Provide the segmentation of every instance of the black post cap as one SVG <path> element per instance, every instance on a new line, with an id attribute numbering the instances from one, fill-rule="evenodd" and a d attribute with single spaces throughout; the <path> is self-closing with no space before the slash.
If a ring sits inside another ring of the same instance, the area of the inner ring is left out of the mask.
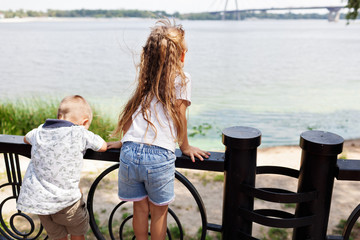
<path id="1" fill-rule="evenodd" d="M 336 155 L 341 153 L 343 148 L 344 139 L 340 136 L 336 134 L 329 132 L 314 130 L 310 131 L 307 131 L 302 133 L 300 139 L 300 146 L 303 150 L 320 155 Z"/>
<path id="2" fill-rule="evenodd" d="M 235 126 L 234 127 L 230 127 L 223 130 L 222 132 L 223 140 L 223 144 L 228 147 L 239 149 L 254 149 L 258 147 L 261 143 L 261 132 L 257 129 L 249 127 Z"/>

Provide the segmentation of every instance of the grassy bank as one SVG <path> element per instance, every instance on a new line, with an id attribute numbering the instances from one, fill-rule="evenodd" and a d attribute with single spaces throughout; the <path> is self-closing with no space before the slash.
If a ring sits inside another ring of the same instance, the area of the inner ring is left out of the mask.
<path id="1" fill-rule="evenodd" d="M 33 99 L 10 101 L 2 101 L 0 105 L 0 117 L 1 121 L 0 126 L 0 134 L 17 135 L 24 135 L 32 129 L 37 127 L 49 118 L 57 118 L 57 111 L 60 100 L 48 100 L 33 98 Z M 94 107 L 92 107 L 94 117 L 89 130 L 99 135 L 107 141 L 111 140 L 108 135 L 114 130 L 116 123 L 116 119 L 113 120 L 102 114 Z"/>

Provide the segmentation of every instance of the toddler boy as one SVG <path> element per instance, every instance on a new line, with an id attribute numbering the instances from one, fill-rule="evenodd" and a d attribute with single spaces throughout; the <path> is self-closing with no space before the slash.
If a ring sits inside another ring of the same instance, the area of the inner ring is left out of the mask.
<path id="1" fill-rule="evenodd" d="M 92 111 L 90 106 L 84 98 L 78 95 L 73 95 L 64 98 L 61 102 L 58 111 L 58 119 L 47 119 L 44 124 L 26 134 L 24 138 L 24 142 L 32 145 L 31 154 L 31 160 L 26 172 L 17 202 L 17 208 L 22 211 L 38 215 L 42 224 L 46 230 L 50 239 L 57 239 L 66 240 L 69 233 L 72 240 L 78 240 L 85 239 L 84 236 L 88 229 L 89 216 L 79 187 L 80 176 L 83 163 L 83 159 L 86 149 L 102 152 L 107 150 L 107 143 L 99 136 L 87 130 L 92 122 Z"/>

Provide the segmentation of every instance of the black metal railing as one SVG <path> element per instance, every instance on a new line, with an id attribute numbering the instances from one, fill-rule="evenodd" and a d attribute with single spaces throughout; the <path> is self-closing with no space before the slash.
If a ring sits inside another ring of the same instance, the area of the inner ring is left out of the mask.
<path id="1" fill-rule="evenodd" d="M 200 194 L 189 180 L 182 173 L 176 172 L 176 178 L 190 194 L 199 209 L 201 230 L 199 238 L 203 240 L 209 231 L 220 232 L 223 240 L 246 239 L 257 240 L 252 235 L 253 222 L 264 226 L 293 229 L 293 240 L 349 240 L 351 232 L 360 215 L 360 205 L 356 207 L 350 215 L 344 228 L 342 236 L 326 236 L 334 179 L 343 180 L 360 181 L 360 161 L 337 159 L 337 155 L 342 152 L 343 140 L 340 136 L 332 133 L 319 131 L 308 131 L 301 134 L 300 139 L 300 145 L 302 149 L 301 166 L 299 170 L 276 166 L 268 166 L 256 167 L 257 150 L 261 142 L 261 132 L 257 129 L 246 127 L 232 127 L 223 130 L 223 142 L 225 146 L 225 153 L 212 152 L 210 158 L 202 162 L 198 161 L 194 163 L 187 157 L 182 155 L 180 151 L 176 151 L 177 158 L 176 163 L 176 168 L 182 168 L 224 172 L 224 187 L 222 224 L 208 223 L 206 210 Z M 0 189 L 6 186 L 11 187 L 11 195 L 0 203 L 0 239 L 36 239 L 42 234 L 42 226 L 35 226 L 31 216 L 14 209 L 14 213 L 10 218 L 9 225 L 4 222 L 2 211 L 7 201 L 17 199 L 21 184 L 21 173 L 18 155 L 30 157 L 31 146 L 24 144 L 21 136 L 0 135 L 0 152 L 4 154 L 7 183 L 0 185 Z M 115 164 L 102 172 L 93 182 L 87 195 L 87 204 L 90 216 L 90 226 L 97 239 L 105 239 L 94 216 L 94 196 L 101 182 L 110 174 L 118 169 L 119 150 L 111 150 L 103 153 L 87 151 L 85 158 L 110 162 Z M 276 174 L 298 179 L 298 187 L 297 192 L 276 188 L 255 188 L 256 176 L 261 174 Z M 111 239 L 124 239 L 123 233 L 125 224 L 131 220 L 132 215 L 126 216 L 122 221 L 116 237 L 112 228 L 113 222 L 117 221 L 115 213 L 126 205 L 126 202 L 119 202 L 110 212 L 108 224 L 109 235 Z M 254 198 L 270 202 L 297 204 L 294 214 L 285 211 L 273 209 L 254 209 Z M 169 207 L 169 214 L 179 230 L 179 239 L 184 239 L 184 230 L 175 209 Z M 24 233 L 16 229 L 15 218 L 21 218 L 29 222 L 30 230 Z M 168 231 L 168 239 L 174 239 L 169 230 Z"/>
<path id="2" fill-rule="evenodd" d="M 30 158 L 31 146 L 23 143 L 23 136 L 0 135 L 0 153 L 3 153 L 4 157 L 7 179 L 7 183 L 0 185 L 0 190 L 8 186 L 12 188 L 11 195 L 5 199 L 0 204 L 0 238 L 9 239 L 37 239 L 42 233 L 43 229 L 41 225 L 36 226 L 35 222 L 32 215 L 28 215 L 17 210 L 13 209 L 15 213 L 10 218 L 9 225 L 4 221 L 3 208 L 9 200 L 16 200 L 20 191 L 21 183 L 22 179 L 19 158 L 20 155 Z M 96 220 L 94 208 L 94 196 L 98 187 L 100 182 L 119 167 L 119 160 L 120 149 L 114 149 L 101 153 L 88 150 L 83 158 L 90 160 L 99 160 L 109 162 L 114 162 L 114 164 L 103 171 L 93 182 L 87 196 L 87 205 L 90 217 L 90 226 L 94 235 L 98 239 L 105 239 Z M 175 177 L 185 188 L 190 194 L 195 202 L 200 215 L 201 222 L 200 225 L 201 231 L 200 238 L 204 240 L 208 230 L 221 232 L 221 225 L 210 223 L 207 220 L 206 210 L 204 204 L 200 195 L 191 182 L 183 175 L 180 172 L 176 171 Z M 176 168 L 183 168 L 223 172 L 224 153 L 216 152 L 212 152 L 211 157 L 202 162 L 198 161 L 194 163 L 187 157 L 182 155 L 181 151 L 176 150 L 176 154 L 177 158 L 176 163 Z M 119 236 L 114 235 L 113 223 L 116 219 L 114 218 L 115 212 L 127 204 L 123 201 L 117 204 L 111 211 L 108 223 L 108 232 L 111 239 L 123 239 L 124 225 L 132 219 L 132 214 L 123 219 L 120 226 Z M 180 239 L 184 239 L 184 230 L 175 210 L 169 208 L 169 215 L 173 218 L 180 233 Z M 18 229 L 14 223 L 14 219 L 21 216 L 27 223 L 30 227 L 28 231 L 23 232 Z M 168 239 L 174 239 L 171 234 L 168 229 Z"/>

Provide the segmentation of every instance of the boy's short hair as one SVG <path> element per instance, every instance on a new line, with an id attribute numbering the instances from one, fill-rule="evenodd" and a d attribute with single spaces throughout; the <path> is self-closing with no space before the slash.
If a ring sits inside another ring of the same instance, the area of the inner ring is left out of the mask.
<path id="1" fill-rule="evenodd" d="M 93 116 L 91 108 L 89 104 L 82 96 L 78 95 L 72 95 L 64 98 L 60 103 L 58 110 L 58 116 L 57 114 L 58 119 L 74 119 L 83 118 L 83 117 L 87 118 L 91 121 Z"/>

